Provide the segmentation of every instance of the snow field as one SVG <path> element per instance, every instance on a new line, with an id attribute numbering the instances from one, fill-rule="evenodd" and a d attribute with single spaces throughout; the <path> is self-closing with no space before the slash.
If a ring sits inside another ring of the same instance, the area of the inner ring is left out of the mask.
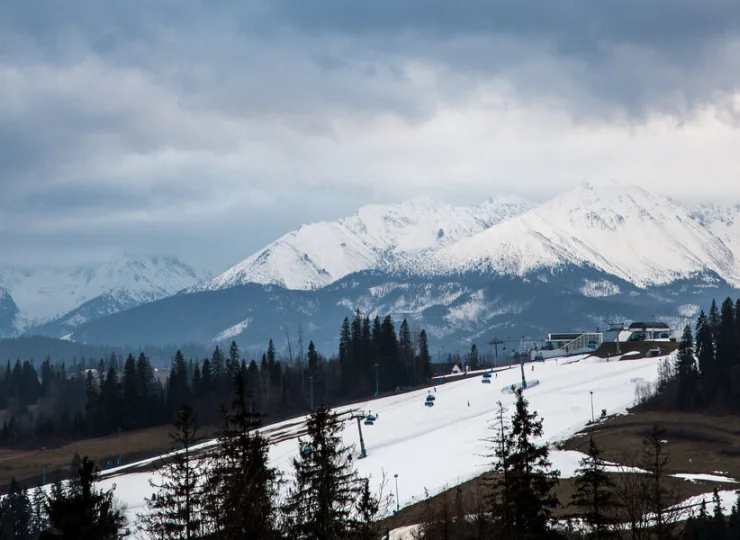
<path id="1" fill-rule="evenodd" d="M 379 417 L 373 426 L 362 426 L 368 457 L 354 461 L 360 475 L 370 477 L 378 490 L 385 474 L 386 481 L 384 495 L 395 495 L 394 474 L 398 474 L 399 499 L 402 507 L 423 500 L 426 492 L 436 494 L 448 487 L 480 475 L 491 465 L 487 455 L 488 424 L 495 418 L 498 400 L 510 410 L 515 396 L 501 393 L 501 387 L 521 381 L 520 369 L 516 367 L 499 373 L 491 384 L 481 384 L 482 377 L 473 377 L 437 386 L 435 407 L 424 407 L 427 389 L 364 402 L 337 409 L 341 414 L 352 410 L 371 411 Z M 540 380 L 540 385 L 525 392 L 531 407 L 543 418 L 544 440 L 551 443 L 567 438 L 582 428 L 591 418 L 591 391 L 593 391 L 594 414 L 598 416 L 603 407 L 610 414 L 621 412 L 633 402 L 635 384 L 629 380 L 639 378 L 651 383 L 656 380 L 659 358 L 625 362 L 606 362 L 591 357 L 569 364 L 557 363 L 553 360 L 536 364 L 534 373 L 527 364 L 525 374 Z M 142 511 L 144 498 L 153 493 L 149 483 L 152 473 L 138 472 L 133 474 L 105 478 L 101 485 L 106 488 L 116 484 L 116 496 L 127 505 L 129 518 Z M 297 454 L 298 442 L 293 438 L 272 444 L 269 461 L 290 480 L 292 458 Z M 302 428 L 303 419 L 293 419 L 264 428 L 265 434 L 283 437 L 294 435 Z M 343 436 L 344 443 L 353 447 L 355 456 L 359 456 L 359 436 L 356 421 L 345 421 Z M 578 462 L 573 455 L 563 462 Z"/>

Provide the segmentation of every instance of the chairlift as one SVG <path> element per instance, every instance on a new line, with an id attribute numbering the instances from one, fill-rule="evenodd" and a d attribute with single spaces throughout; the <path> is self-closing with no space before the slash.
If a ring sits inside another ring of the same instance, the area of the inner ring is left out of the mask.
<path id="1" fill-rule="evenodd" d="M 428 401 L 428 399 L 425 403 L 425 406 L 429 407 L 433 407 L 434 405 L 434 401 Z"/>
<path id="2" fill-rule="evenodd" d="M 430 394 L 426 397 L 426 401 L 431 402 L 435 401 L 436 400 L 436 396 Z"/>
<path id="3" fill-rule="evenodd" d="M 370 426 L 374 425 L 374 419 L 372 419 L 369 417 L 365 419 L 364 424 Z"/>
<path id="4" fill-rule="evenodd" d="M 366 420 L 373 422 L 376 420 L 376 416 L 371 414 L 369 414 L 366 419 Z"/>
<path id="5" fill-rule="evenodd" d="M 483 378 L 481 381 L 482 383 L 487 384 L 491 384 L 491 379 L 489 378 Z"/>
<path id="6" fill-rule="evenodd" d="M 483 375 L 484 380 L 485 379 L 490 379 L 491 377 L 491 373 L 489 372 L 485 373 Z"/>

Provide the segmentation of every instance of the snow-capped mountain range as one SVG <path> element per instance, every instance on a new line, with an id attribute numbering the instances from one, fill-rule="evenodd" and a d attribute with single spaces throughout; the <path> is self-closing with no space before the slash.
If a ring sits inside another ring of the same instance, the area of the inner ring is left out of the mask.
<path id="1" fill-rule="evenodd" d="M 740 204 L 732 207 L 702 206 L 690 209 L 666 197 L 654 195 L 639 187 L 613 184 L 597 187 L 586 183 L 566 194 L 538 206 L 519 199 L 492 199 L 477 207 L 452 207 L 426 198 L 392 206 L 365 206 L 350 218 L 304 226 L 285 235 L 215 278 L 191 288 L 189 292 L 225 289 L 248 283 L 269 284 L 296 290 L 318 289 L 353 273 L 370 270 L 437 276 L 473 271 L 521 277 L 535 271 L 571 265 L 592 267 L 641 287 L 663 285 L 709 271 L 734 285 L 740 284 Z"/>
<path id="2" fill-rule="evenodd" d="M 0 308 L 0 317 L 7 335 L 49 324 L 58 324 L 60 329 L 65 328 L 70 332 L 78 325 L 88 321 L 145 303 L 167 297 L 208 277 L 207 273 L 195 270 L 173 257 L 147 256 L 125 253 L 102 263 L 66 268 L 24 268 L 10 267 L 0 269 L 0 306 L 5 305 L 6 309 Z"/>
<path id="3" fill-rule="evenodd" d="M 423 255 L 472 236 L 531 208 L 531 204 L 519 198 L 505 197 L 488 200 L 482 204 L 471 207 L 456 207 L 428 198 L 420 198 L 400 204 L 363 206 L 354 216 L 332 222 L 321 222 L 304 226 L 285 235 L 213 279 L 191 288 L 189 292 L 223 289 L 250 283 L 278 285 L 293 290 L 309 290 L 321 288 L 350 274 L 368 270 L 395 269 L 412 266 Z"/>
<path id="4" fill-rule="evenodd" d="M 44 313 L 52 322 L 33 328 L 47 334 L 98 344 L 213 342 L 235 339 L 248 346 L 285 333 L 285 327 L 303 327 L 329 348 L 336 339 L 338 321 L 358 308 L 370 315 L 406 317 L 441 342 L 464 343 L 493 334 L 540 335 L 548 331 L 602 327 L 609 321 L 659 317 L 679 326 L 716 296 L 735 295 L 740 284 L 740 206 L 689 206 L 638 187 L 612 184 L 596 187 L 586 184 L 540 205 L 515 198 L 494 198 L 472 207 L 453 206 L 424 197 L 400 204 L 363 206 L 352 217 L 307 225 L 282 236 L 218 276 L 204 280 L 173 263 L 152 278 L 152 267 L 126 264 L 124 284 L 117 288 L 108 276 L 102 279 L 108 288 L 74 289 L 77 295 L 64 306 Z M 16 290 L 6 287 L 8 294 L 0 299 L 0 315 L 13 311 L 12 296 L 22 313 L 36 313 Z M 144 284 L 140 289 L 130 284 L 131 275 Z M 106 276 L 122 265 L 119 261 L 102 274 Z M 94 306 L 81 301 L 95 297 Z"/>

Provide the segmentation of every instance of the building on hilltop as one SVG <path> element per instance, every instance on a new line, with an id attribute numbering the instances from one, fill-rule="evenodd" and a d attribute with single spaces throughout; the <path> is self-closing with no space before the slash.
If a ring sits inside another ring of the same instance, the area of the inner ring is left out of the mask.
<path id="1" fill-rule="evenodd" d="M 623 342 L 658 341 L 671 341 L 671 329 L 666 323 L 657 321 L 651 322 L 634 322 L 626 329 L 621 330 L 618 335 L 618 341 Z"/>
<path id="2" fill-rule="evenodd" d="M 549 333 L 542 349 L 530 352 L 532 360 L 542 360 L 555 357 L 589 353 L 595 351 L 603 342 L 603 333 L 599 332 L 561 332 L 557 333 Z"/>

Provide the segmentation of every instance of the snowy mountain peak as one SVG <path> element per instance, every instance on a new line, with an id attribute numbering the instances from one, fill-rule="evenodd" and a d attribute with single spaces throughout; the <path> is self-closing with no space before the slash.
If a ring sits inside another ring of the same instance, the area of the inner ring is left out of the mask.
<path id="1" fill-rule="evenodd" d="M 481 205 L 472 207 L 457 207 L 426 197 L 422 197 L 396 204 L 363 206 L 353 216 L 333 222 L 321 222 L 303 226 L 285 235 L 215 278 L 189 290 L 191 291 L 223 289 L 247 283 L 275 284 L 291 289 L 309 290 L 324 286 L 354 272 L 383 268 L 415 258 L 417 254 L 435 250 L 477 233 L 494 224 L 528 210 L 531 205 L 520 199 L 492 199 Z"/>
<path id="2" fill-rule="evenodd" d="M 567 264 L 594 267 L 640 286 L 665 284 L 706 271 L 713 271 L 731 283 L 740 283 L 740 267 L 731 249 L 714 234 L 692 218 L 686 209 L 670 199 L 652 194 L 640 187 L 611 183 L 603 186 L 583 185 L 530 211 L 441 250 L 433 255 L 432 266 L 437 272 L 458 272 L 462 270 L 489 271 L 502 274 L 522 275 L 544 268 L 552 269 Z"/>
<path id="3" fill-rule="evenodd" d="M 208 277 L 206 273 L 197 271 L 173 257 L 143 255 L 125 253 L 98 264 L 90 264 L 67 268 L 48 267 L 34 268 L 13 267 L 0 270 L 0 289 L 4 289 L 12 298 L 20 311 L 21 327 L 27 327 L 42 323 L 63 315 L 90 301 L 103 295 L 115 300 L 117 305 L 130 307 L 171 295 Z"/>

